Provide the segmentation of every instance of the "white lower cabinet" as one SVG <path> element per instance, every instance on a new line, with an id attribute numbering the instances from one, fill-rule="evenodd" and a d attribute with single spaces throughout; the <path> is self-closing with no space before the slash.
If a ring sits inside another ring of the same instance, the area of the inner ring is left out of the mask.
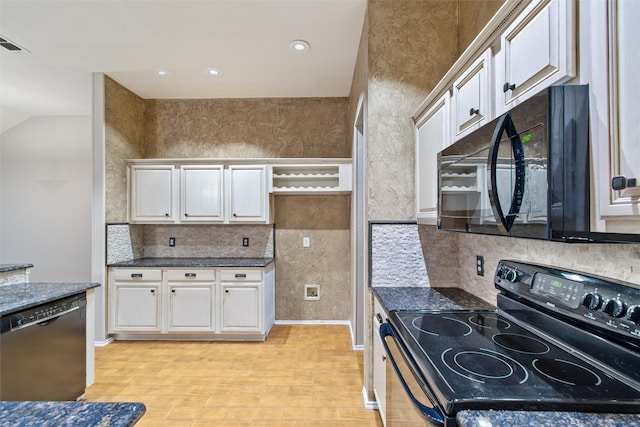
<path id="1" fill-rule="evenodd" d="M 162 268 L 143 270 L 127 268 L 109 268 L 109 332 L 119 339 L 177 339 L 244 340 L 265 340 L 275 321 L 273 265 L 266 267 L 239 269 L 223 268 L 181 269 L 170 269 Z"/>
<path id="2" fill-rule="evenodd" d="M 162 276 L 160 270 L 130 269 L 119 269 L 111 273 L 109 279 L 110 285 L 109 310 L 110 314 L 109 325 L 109 332 L 116 333 L 121 331 L 144 332 L 161 332 L 161 306 L 162 298 L 161 294 L 162 282 Z"/>
<path id="3" fill-rule="evenodd" d="M 373 345 L 373 387 L 374 395 L 376 399 L 380 416 L 383 423 L 386 427 L 386 367 L 387 359 L 385 350 L 379 332 L 379 327 L 386 318 L 385 312 L 382 308 L 376 298 L 374 305 L 373 332 L 374 330 Z"/>
<path id="4" fill-rule="evenodd" d="M 168 332 L 190 332 L 199 331 L 210 332 L 215 331 L 215 270 L 167 270 L 167 303 L 168 323 L 166 328 Z"/>

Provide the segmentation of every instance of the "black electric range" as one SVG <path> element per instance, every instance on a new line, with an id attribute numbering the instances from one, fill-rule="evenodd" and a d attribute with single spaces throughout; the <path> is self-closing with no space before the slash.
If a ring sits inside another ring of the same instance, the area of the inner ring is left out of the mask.
<path id="1" fill-rule="evenodd" d="M 500 292 L 497 311 L 392 311 L 389 315 L 389 327 L 382 329 L 386 339 L 393 336 L 403 356 L 394 358 L 393 364 L 402 363 L 409 365 L 434 409 L 427 410 L 430 419 L 448 425 L 445 421 L 453 419 L 458 411 L 468 409 L 547 410 L 596 412 L 640 413 L 640 289 L 628 284 L 555 268 L 512 261 L 500 261 L 495 276 L 495 283 Z"/>

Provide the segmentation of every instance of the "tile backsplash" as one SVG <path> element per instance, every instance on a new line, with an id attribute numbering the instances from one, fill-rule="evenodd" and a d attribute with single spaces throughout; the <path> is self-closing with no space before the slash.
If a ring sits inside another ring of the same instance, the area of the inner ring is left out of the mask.
<path id="1" fill-rule="evenodd" d="M 186 257 L 203 258 L 216 257 L 233 258 L 237 257 L 250 258 L 274 258 L 274 227 L 269 225 L 151 225 L 107 224 L 107 264 L 143 257 L 169 257 L 182 258 Z M 169 237 L 175 238 L 175 247 L 169 247 Z M 249 238 L 249 247 L 241 246 L 245 237 Z"/>
<path id="2" fill-rule="evenodd" d="M 386 221 L 379 222 L 371 221 L 370 226 L 370 246 L 369 250 L 370 262 L 369 282 L 371 286 L 391 286 L 424 287 L 430 286 L 425 263 L 422 252 L 420 237 L 418 233 L 418 225 L 413 223 Z"/>

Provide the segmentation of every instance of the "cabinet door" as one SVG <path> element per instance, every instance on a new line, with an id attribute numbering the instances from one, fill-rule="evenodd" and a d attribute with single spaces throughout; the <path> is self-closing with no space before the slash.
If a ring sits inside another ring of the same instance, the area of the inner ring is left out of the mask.
<path id="1" fill-rule="evenodd" d="M 159 223 L 176 221 L 177 180 L 175 176 L 175 167 L 171 165 L 133 165 L 130 169 L 130 222 L 138 222 Z"/>
<path id="2" fill-rule="evenodd" d="M 262 332 L 260 302 L 260 284 L 222 284 L 222 323 L 221 328 L 222 332 L 248 332 Z"/>
<path id="3" fill-rule="evenodd" d="M 214 284 L 175 284 L 169 283 L 168 288 L 169 293 L 168 297 L 169 303 L 168 332 L 176 332 L 214 331 Z"/>
<path id="4" fill-rule="evenodd" d="M 228 197 L 229 205 L 229 222 L 268 222 L 268 189 L 266 183 L 266 166 L 229 166 L 229 173 Z"/>
<path id="5" fill-rule="evenodd" d="M 491 51 L 489 48 L 482 56 L 475 60 L 457 80 L 453 83 L 453 119 L 455 132 L 454 135 L 454 141 L 466 135 L 486 123 L 492 118 L 491 103 L 489 99 L 491 92 L 489 89 L 492 79 L 490 79 L 491 73 Z"/>
<path id="6" fill-rule="evenodd" d="M 113 287 L 115 295 L 110 296 L 114 299 L 113 320 L 113 331 L 160 331 L 161 327 L 160 320 L 161 309 L 160 293 L 161 283 L 120 283 L 116 282 Z"/>
<path id="7" fill-rule="evenodd" d="M 501 37 L 501 50 L 496 61 L 499 69 L 496 80 L 497 113 L 501 114 L 548 86 L 566 81 L 575 75 L 576 50 L 575 41 L 575 20 L 574 1 L 558 0 L 535 0 L 523 12 L 504 32 Z"/>
<path id="8" fill-rule="evenodd" d="M 608 70 L 599 74 L 601 82 L 607 82 L 609 86 L 601 85 L 595 99 L 599 100 L 598 95 L 608 96 L 608 135 L 601 135 L 596 160 L 597 167 L 597 185 L 599 192 L 600 213 L 607 222 L 605 231 L 623 232 L 640 234 L 640 144 L 638 140 L 639 126 L 637 100 L 640 93 L 640 79 L 637 74 L 640 67 L 640 53 L 637 48 L 638 42 L 637 28 L 640 18 L 640 2 L 634 1 L 607 2 L 607 11 L 601 15 L 608 17 L 607 27 L 608 49 Z M 623 177 L 626 181 L 624 188 L 614 189 L 612 183 L 614 177 Z M 637 181 L 635 186 L 629 186 L 628 181 L 633 178 Z M 592 88 L 598 87 L 592 83 Z M 603 62 L 597 58 L 598 63 Z"/>
<path id="9" fill-rule="evenodd" d="M 376 315 L 373 320 L 374 329 L 373 346 L 373 391 L 377 401 L 381 419 L 383 420 L 383 424 L 386 425 L 386 365 L 387 361 L 386 354 L 379 332 L 379 326 L 383 317 L 383 313 L 377 300 L 375 302 L 375 311 Z"/>
<path id="10" fill-rule="evenodd" d="M 181 220 L 185 222 L 224 222 L 223 201 L 223 166 L 217 165 L 182 165 L 181 170 Z"/>
<path id="11" fill-rule="evenodd" d="M 433 105 L 417 122 L 416 149 L 416 199 L 417 217 L 420 223 L 435 225 L 437 220 L 438 186 L 437 161 L 437 154 L 449 145 L 450 135 L 449 93 L 447 93 Z"/>

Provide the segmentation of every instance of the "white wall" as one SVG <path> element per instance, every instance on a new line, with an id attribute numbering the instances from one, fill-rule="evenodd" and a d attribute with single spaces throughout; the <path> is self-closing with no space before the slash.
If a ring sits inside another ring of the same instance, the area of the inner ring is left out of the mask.
<path id="1" fill-rule="evenodd" d="M 92 122 L 90 116 L 33 117 L 0 135 L 0 263 L 34 263 L 29 281 L 91 281 L 91 230 L 92 208 Z"/>

